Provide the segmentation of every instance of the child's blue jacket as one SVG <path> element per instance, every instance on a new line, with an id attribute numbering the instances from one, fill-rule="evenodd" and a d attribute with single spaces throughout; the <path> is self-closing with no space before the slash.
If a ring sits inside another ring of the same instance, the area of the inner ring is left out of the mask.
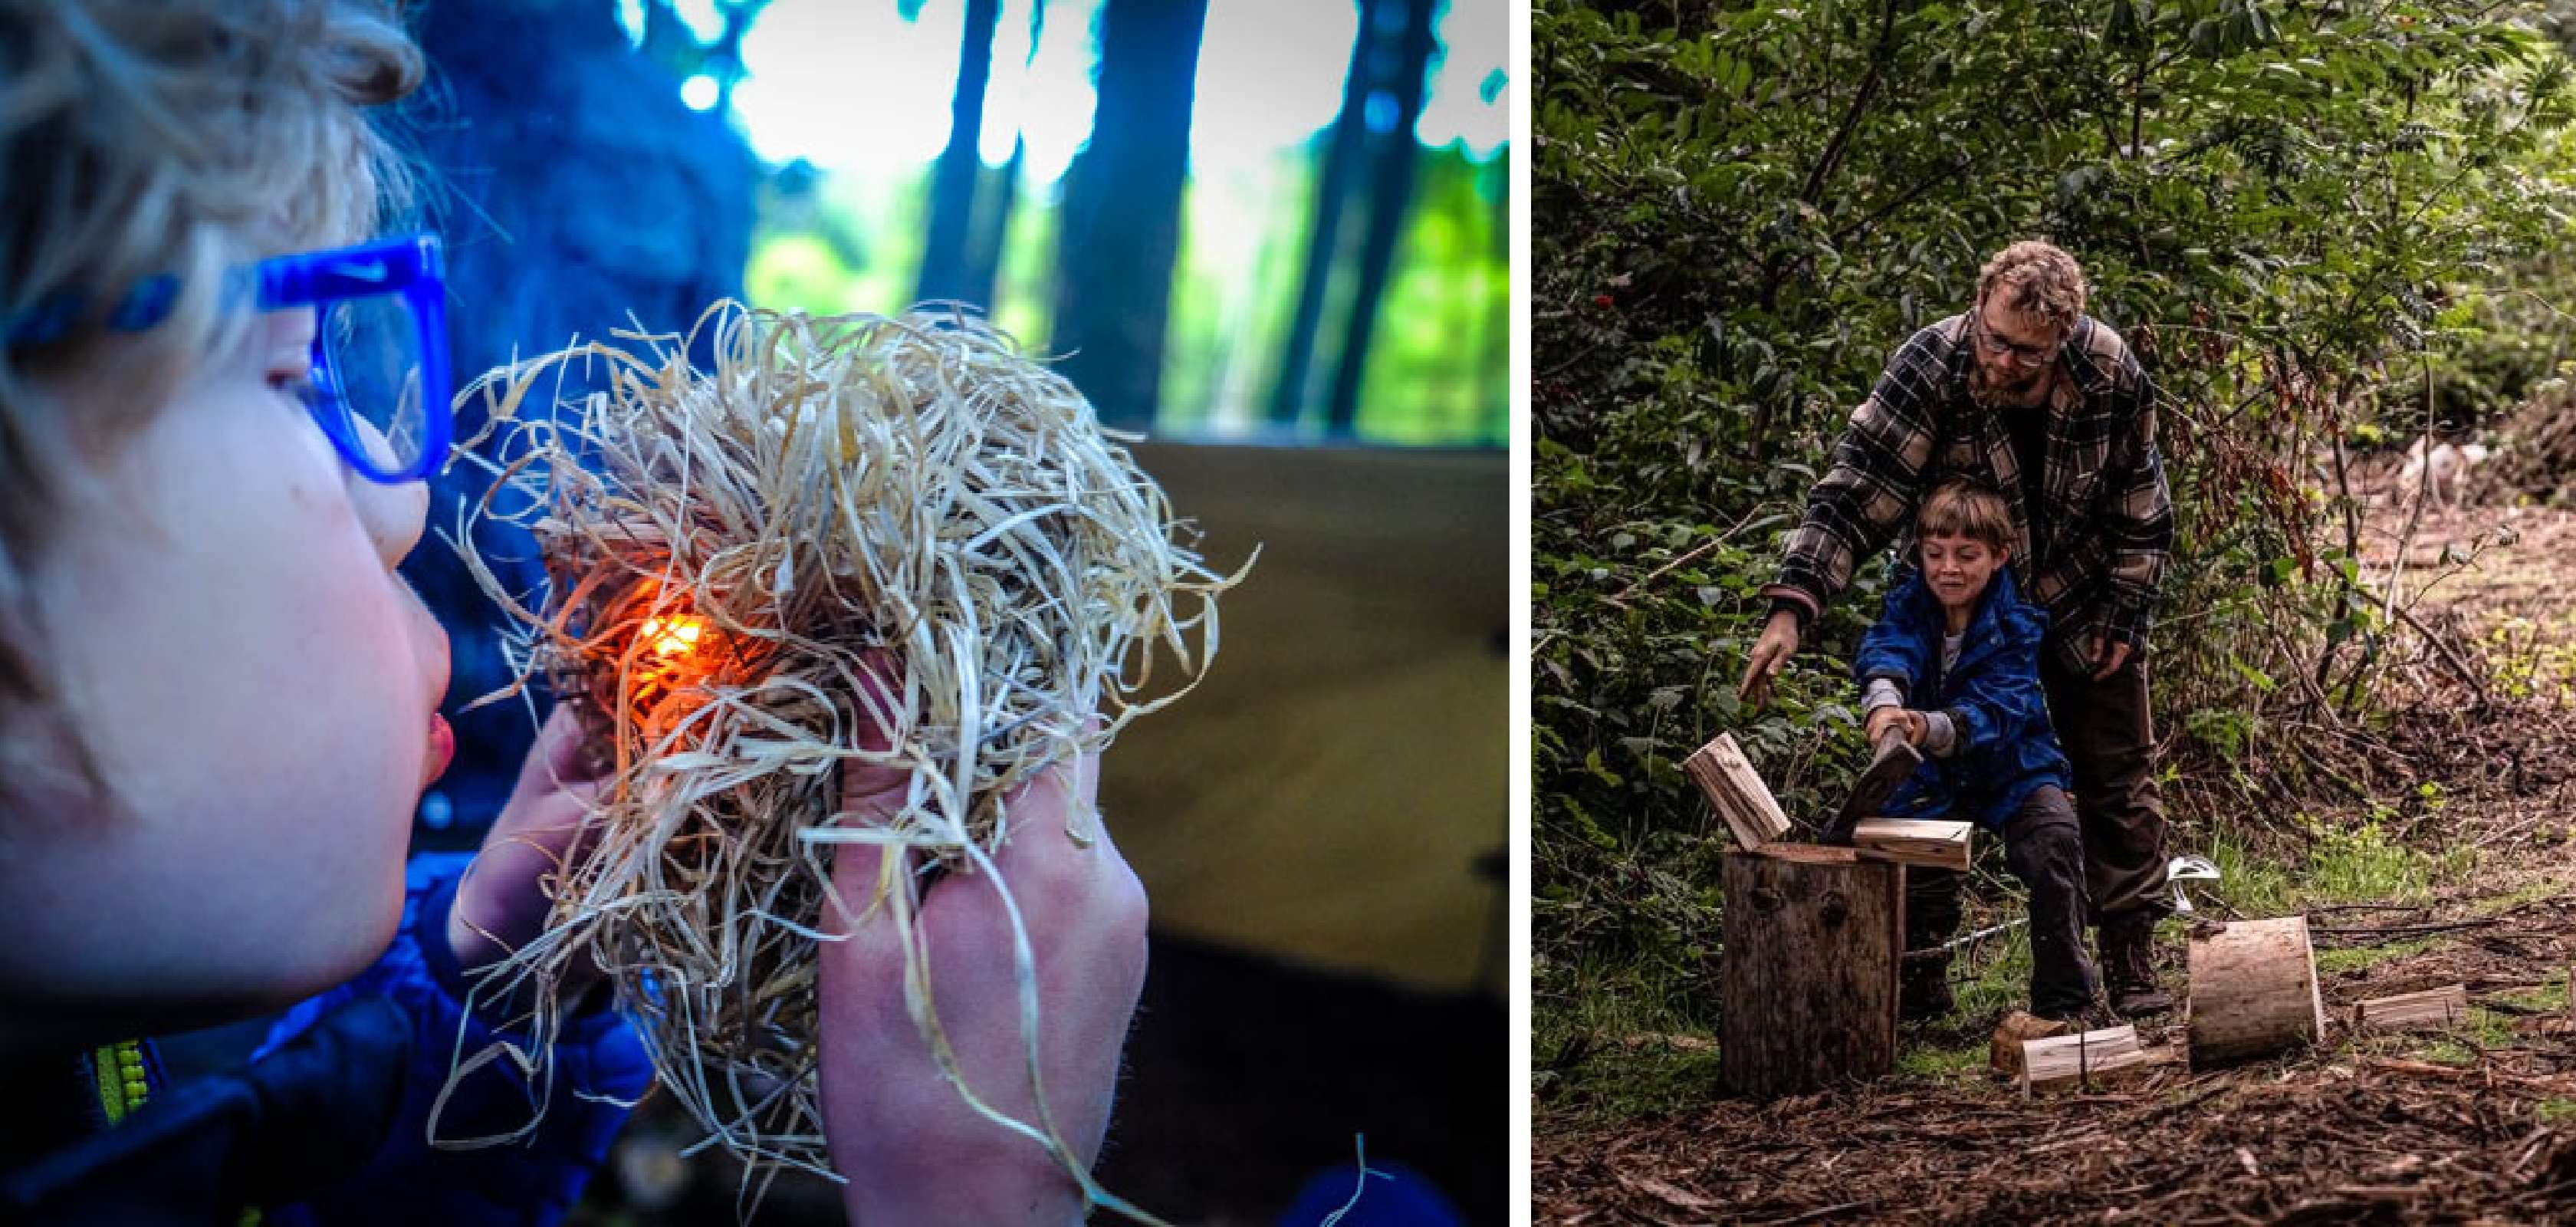
<path id="1" fill-rule="evenodd" d="M 415 1224 L 551 1224 L 562 1218 L 602 1162 L 631 1105 L 651 1084 L 651 1065 L 638 1036 L 620 1015 L 600 1008 L 568 1019 L 551 1051 L 551 1087 L 528 1079 L 507 1056 L 465 1078 L 440 1113 L 442 1140 L 507 1132 L 533 1119 L 542 1100 L 543 1121 L 527 1139 L 471 1150 L 435 1149 L 425 1133 L 431 1105 L 446 1082 L 452 1055 L 470 1057 L 498 1039 L 528 1040 L 498 1031 L 464 1005 L 467 988 L 443 937 L 456 886 L 471 854 L 422 854 L 408 865 L 403 927 L 378 961 L 351 981 L 293 1008 L 276 1023 L 253 1061 L 237 1070 L 154 1090 L 128 1118 L 14 1169 L 0 1167 L 0 1223 L 236 1223 L 246 1205 L 261 1207 L 263 1227 L 350 1224 L 379 1227 Z"/>
<path id="2" fill-rule="evenodd" d="M 2048 629 L 2047 614 L 2021 599 L 2010 568 L 1999 569 L 1968 624 L 1956 664 L 1944 673 L 1940 649 L 1946 624 L 1941 606 L 1915 567 L 1901 567 L 1878 620 L 1864 635 L 1854 668 L 1863 687 L 1879 676 L 1897 681 L 1909 709 L 1947 712 L 1956 741 L 1949 757 L 1927 758 L 1884 807 L 1886 817 L 1923 818 L 1959 815 L 1998 831 L 2037 787 L 2052 784 L 2071 791 L 2071 770 L 2052 729 L 2038 672 L 2040 647 Z"/>

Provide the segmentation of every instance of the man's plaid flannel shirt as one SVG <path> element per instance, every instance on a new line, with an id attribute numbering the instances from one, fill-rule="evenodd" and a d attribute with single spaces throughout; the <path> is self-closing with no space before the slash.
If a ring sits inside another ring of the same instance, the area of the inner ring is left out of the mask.
<path id="1" fill-rule="evenodd" d="M 1810 622 L 1850 582 L 1857 561 L 1896 539 L 1909 555 L 1918 499 L 1941 480 L 1962 475 L 1993 485 L 2010 504 L 2018 539 L 2013 565 L 2028 595 L 2049 612 L 2060 658 L 2081 667 L 2083 646 L 2098 632 L 2143 649 L 2160 572 L 2175 535 L 2170 498 L 2157 444 L 2154 385 L 2120 335 L 2089 317 L 2082 318 L 2059 353 L 2062 368 L 2045 437 L 2043 539 L 2034 547 L 2015 447 L 1998 414 L 1975 404 L 1968 392 L 1972 364 L 1965 313 L 1921 329 L 1897 351 L 1833 451 L 1830 469 L 1811 491 L 1803 524 L 1789 536 L 1779 580 L 1763 594 L 1802 609 Z"/>

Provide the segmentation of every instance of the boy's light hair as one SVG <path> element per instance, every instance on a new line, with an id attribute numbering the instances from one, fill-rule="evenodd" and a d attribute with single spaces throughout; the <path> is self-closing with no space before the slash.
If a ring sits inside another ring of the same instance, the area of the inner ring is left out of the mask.
<path id="1" fill-rule="evenodd" d="M 224 270 L 271 254 L 362 241 L 406 194 L 397 161 L 357 108 L 403 96 L 424 76 L 423 57 L 388 9 L 369 0 L 0 0 L 0 331 L 71 294 L 85 305 L 70 328 L 46 343 L 0 344 L 0 807 L 40 768 L 69 752 L 81 781 L 96 790 L 102 781 L 66 721 L 37 719 L 43 705 L 61 701 L 40 647 L 31 580 L 56 527 L 64 492 L 86 478 L 88 464 L 136 430 L 194 364 L 237 344 L 251 320 L 224 302 Z M 138 281 L 175 274 L 181 291 L 166 321 L 142 334 L 115 333 L 101 326 L 109 311 Z M 118 395 L 84 398 L 78 421 L 52 391 L 57 376 L 112 368 Z"/>
<path id="2" fill-rule="evenodd" d="M 1967 479 L 1952 479 L 1937 486 L 1923 501 L 1918 512 L 1915 537 L 1952 536 L 1979 542 L 2000 554 L 2012 549 L 2016 538 L 2009 508 L 2000 494 L 1986 485 Z"/>
<path id="3" fill-rule="evenodd" d="M 2081 268 L 2069 253 L 2040 239 L 2015 242 L 1991 258 L 1980 273 L 1975 296 L 1980 304 L 1993 295 L 1999 304 L 2062 331 L 2070 329 L 2086 310 L 2089 289 Z"/>

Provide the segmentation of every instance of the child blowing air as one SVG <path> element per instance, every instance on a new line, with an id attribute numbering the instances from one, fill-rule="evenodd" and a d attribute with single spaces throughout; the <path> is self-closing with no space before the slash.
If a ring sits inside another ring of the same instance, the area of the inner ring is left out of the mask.
<path id="1" fill-rule="evenodd" d="M 2082 944 L 2084 884 L 2080 827 L 2067 793 L 2070 769 L 2052 731 L 2038 674 L 2038 656 L 2047 615 L 2021 599 L 2009 567 L 2013 528 L 2001 496 L 1974 483 L 1953 480 L 1924 499 L 1915 527 L 1916 567 L 1903 568 L 1857 655 L 1869 741 L 1897 729 L 1927 757 L 1888 804 L 1888 816 L 1911 818 L 1962 816 L 2002 835 L 2010 868 L 2031 893 L 2032 1013 L 2050 1018 L 2093 1023 L 2099 982 Z M 1960 873 L 1913 867 L 1906 904 L 1908 950 L 1926 950 L 1948 940 L 1960 920 Z M 1952 1007 L 1946 954 L 1908 960 L 1899 999 L 1908 1019 L 1937 1018 Z"/>
<path id="2" fill-rule="evenodd" d="M 423 534 L 424 479 L 448 458 L 450 388 L 435 238 L 372 239 L 400 176 L 359 109 L 403 96 L 425 73 L 420 53 L 385 12 L 347 0 L 0 0 L 0 673 L 0 1223 L 549 1223 L 571 1206 L 652 1074 L 631 1027 L 594 993 L 547 1035 L 529 1036 L 469 994 L 473 974 L 540 931 L 550 903 L 544 885 L 588 813 L 579 731 L 562 709 L 546 726 L 483 850 L 473 857 L 405 858 L 411 812 L 453 748 L 438 709 L 449 675 L 446 637 L 395 569 Z M 822 1128 L 854 1222 L 1068 1223 L 1084 1193 L 1057 1160 L 977 1114 L 951 1086 L 903 1009 L 904 943 L 887 908 L 861 913 L 886 852 L 855 843 L 832 866 L 854 920 L 817 957 Z M 1102 1143 L 1120 1044 L 1141 990 L 1145 955 L 1142 887 L 1096 823 L 1087 846 L 1059 836 L 1096 786 L 1095 760 L 1042 773 L 1011 812 L 1028 831 L 993 857 L 1017 880 L 1047 1026 L 1036 1061 L 1072 1161 L 1088 1165 Z M 1017 1018 L 1009 923 L 994 895 L 949 879 L 927 890 L 911 921 L 926 942 L 952 950 L 927 987 L 955 1018 Z M 169 1085 L 147 1038 L 293 1007 L 245 1068 Z M 1032 1115 L 1031 1058 L 1014 1026 L 950 1030 L 955 1068 L 994 1108 Z M 452 1058 L 505 1042 L 545 1057 L 538 1081 L 504 1058 L 447 1086 Z M 445 1150 L 426 1137 L 434 1103 L 441 1140 L 512 1135 L 509 1145 Z M 391 336 L 391 367 L 345 340 Z M 845 783 L 843 804 L 864 823 L 877 802 Z"/>

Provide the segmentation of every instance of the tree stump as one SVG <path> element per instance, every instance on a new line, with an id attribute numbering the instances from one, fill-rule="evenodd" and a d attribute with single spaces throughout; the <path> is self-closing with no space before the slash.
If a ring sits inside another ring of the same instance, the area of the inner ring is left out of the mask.
<path id="1" fill-rule="evenodd" d="M 2200 1068 L 2263 1056 L 2319 1040 L 2324 1032 L 2324 1013 L 2305 916 L 2203 926 L 2192 933 L 2189 948 L 2189 1044 L 2192 1066 Z"/>
<path id="2" fill-rule="evenodd" d="M 1884 1075 L 1894 1067 L 1897 1025 L 1897 972 L 1903 945 L 1902 866 L 1859 859 L 1854 849 L 1774 844 L 1757 854 L 1729 850 L 1724 863 L 1723 1005 L 1720 1085 L 1727 1093 L 1765 1099 Z"/>

